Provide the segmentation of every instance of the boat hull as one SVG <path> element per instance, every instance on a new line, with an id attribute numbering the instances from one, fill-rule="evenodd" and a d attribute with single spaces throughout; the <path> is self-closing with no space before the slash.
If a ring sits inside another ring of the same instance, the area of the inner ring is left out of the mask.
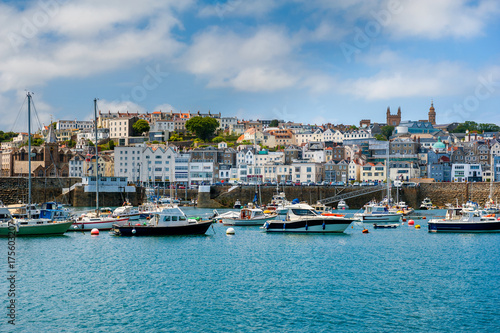
<path id="1" fill-rule="evenodd" d="M 11 224 L 11 227 L 0 227 L 0 237 L 7 237 L 30 236 L 57 235 L 61 235 L 65 233 L 71 226 L 73 222 L 70 221 L 66 222 L 61 222 L 44 224 L 34 225 L 19 226 L 18 232 L 15 226 Z"/>
<path id="2" fill-rule="evenodd" d="M 98 220 L 94 221 L 90 220 L 90 221 L 75 221 L 69 230 L 74 231 L 89 231 L 95 228 L 102 230 L 110 230 L 114 224 L 123 225 L 129 221 L 129 218 L 118 218 L 114 219 Z"/>
<path id="3" fill-rule="evenodd" d="M 121 226 L 115 225 L 112 230 L 116 235 L 127 236 L 163 236 L 186 235 L 198 235 L 205 234 L 208 229 L 212 224 L 212 221 L 208 221 L 204 222 L 200 222 L 187 225 L 177 226 L 161 226 L 141 225 L 135 226 L 131 225 Z"/>
<path id="4" fill-rule="evenodd" d="M 483 232 L 500 232 L 500 221 L 468 222 L 446 221 L 429 221 L 428 226 L 428 232 L 463 232 L 467 233 L 476 232 L 480 233 Z"/>
<path id="5" fill-rule="evenodd" d="M 360 221 L 368 223 L 378 222 L 379 223 L 386 223 L 399 222 L 401 217 L 401 215 L 396 215 L 382 214 L 378 215 L 375 214 L 371 215 L 363 215 L 359 217 Z"/>
<path id="6" fill-rule="evenodd" d="M 244 219 L 246 220 L 237 219 L 223 218 L 222 221 L 223 225 L 228 226 L 261 226 L 270 218 L 268 217 L 263 217 L 265 218 L 251 219 Z"/>
<path id="7" fill-rule="evenodd" d="M 323 219 L 317 218 L 319 219 L 314 219 L 291 222 L 275 220 L 269 220 L 264 224 L 263 229 L 267 232 L 294 233 L 343 233 L 351 223 L 352 219 Z"/>

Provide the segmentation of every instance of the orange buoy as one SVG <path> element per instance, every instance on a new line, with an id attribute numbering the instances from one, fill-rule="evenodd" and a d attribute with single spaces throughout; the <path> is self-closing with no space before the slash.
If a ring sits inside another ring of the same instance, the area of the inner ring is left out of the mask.
<path id="1" fill-rule="evenodd" d="M 93 228 L 91 231 L 91 235 L 99 235 L 99 230 L 97 228 Z"/>
<path id="2" fill-rule="evenodd" d="M 425 215 L 424 217 L 423 215 L 422 219 L 426 219 Z"/>
<path id="3" fill-rule="evenodd" d="M 405 222 L 406 222 L 406 218 L 403 218 L 402 221 Z"/>
<path id="4" fill-rule="evenodd" d="M 408 225 L 414 225 L 414 220 L 409 220 Z"/>
<path id="5" fill-rule="evenodd" d="M 363 229 L 362 233 L 369 233 L 368 229 Z"/>

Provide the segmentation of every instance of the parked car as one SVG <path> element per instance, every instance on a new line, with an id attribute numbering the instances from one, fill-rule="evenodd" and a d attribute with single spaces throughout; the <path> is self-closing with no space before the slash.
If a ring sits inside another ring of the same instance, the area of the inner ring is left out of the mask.
<path id="1" fill-rule="evenodd" d="M 354 181 L 353 186 L 358 186 L 361 184 L 359 182 L 355 182 Z"/>
<path id="2" fill-rule="evenodd" d="M 293 186 L 293 182 L 291 181 L 286 181 L 285 184 L 287 186 Z"/>

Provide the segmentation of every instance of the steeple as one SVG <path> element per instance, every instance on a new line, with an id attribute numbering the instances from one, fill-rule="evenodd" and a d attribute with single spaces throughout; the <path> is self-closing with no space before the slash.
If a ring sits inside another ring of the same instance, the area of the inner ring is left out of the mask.
<path id="1" fill-rule="evenodd" d="M 433 125 L 437 124 L 436 123 L 436 113 L 433 105 L 433 101 L 431 99 L 431 106 L 429 110 L 428 117 L 428 121 Z"/>

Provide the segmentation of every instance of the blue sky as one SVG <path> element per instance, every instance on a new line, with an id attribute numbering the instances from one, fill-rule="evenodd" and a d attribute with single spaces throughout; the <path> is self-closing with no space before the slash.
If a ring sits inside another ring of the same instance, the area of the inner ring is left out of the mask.
<path id="1" fill-rule="evenodd" d="M 387 106 L 394 113 L 401 106 L 403 120 L 424 120 L 433 99 L 438 123 L 469 120 L 500 124 L 500 2 L 493 0 L 474 1 L 456 0 L 381 0 L 377 1 L 345 0 L 237 0 L 223 1 L 107 0 L 44 0 L 40 1 L 3 1 L 0 5 L 0 78 L 1 131 L 25 131 L 25 124 L 18 115 L 27 89 L 33 92 L 40 123 L 48 124 L 51 119 L 92 119 L 94 97 L 98 98 L 101 111 L 151 112 L 160 110 L 216 112 L 245 119 L 282 119 L 306 123 L 335 123 L 358 124 L 362 118 L 384 123 Z"/>

